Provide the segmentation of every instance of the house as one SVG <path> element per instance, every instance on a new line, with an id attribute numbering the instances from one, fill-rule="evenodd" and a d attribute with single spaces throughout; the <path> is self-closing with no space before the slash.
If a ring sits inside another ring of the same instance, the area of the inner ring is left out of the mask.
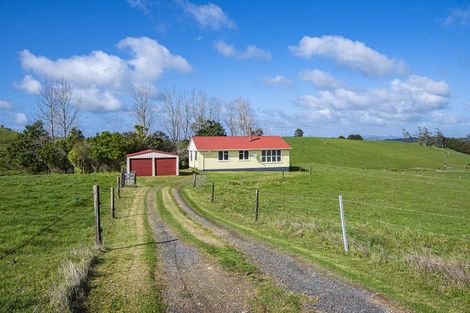
<path id="1" fill-rule="evenodd" d="M 189 166 L 195 169 L 206 171 L 248 171 L 252 170 L 261 171 L 276 171 L 289 170 L 291 146 L 284 141 L 280 136 L 193 136 L 188 146 L 189 156 Z"/>
<path id="2" fill-rule="evenodd" d="M 137 176 L 172 176 L 179 175 L 179 157 L 177 154 L 155 150 L 145 150 L 142 151 L 126 155 L 127 171 L 128 173 L 134 171 Z"/>

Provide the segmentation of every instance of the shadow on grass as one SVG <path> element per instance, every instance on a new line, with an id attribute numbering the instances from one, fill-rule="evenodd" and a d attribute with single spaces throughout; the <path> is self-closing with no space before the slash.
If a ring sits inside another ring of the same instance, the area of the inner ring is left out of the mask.
<path id="1" fill-rule="evenodd" d="M 124 246 L 118 247 L 112 247 L 108 248 L 108 251 L 110 251 L 126 249 L 140 246 L 151 245 L 155 244 L 155 245 L 159 244 L 163 244 L 173 242 L 179 240 L 176 238 L 172 239 L 163 241 L 154 241 L 142 243 L 138 243 L 138 244 Z"/>

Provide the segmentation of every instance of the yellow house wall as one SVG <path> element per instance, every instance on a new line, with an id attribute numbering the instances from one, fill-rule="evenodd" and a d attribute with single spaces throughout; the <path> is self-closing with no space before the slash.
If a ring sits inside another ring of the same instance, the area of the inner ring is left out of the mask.
<path id="1" fill-rule="evenodd" d="M 272 168 L 289 167 L 290 163 L 290 150 L 281 150 L 281 162 L 267 163 L 261 163 L 261 150 L 249 150 L 249 160 L 239 160 L 239 150 L 232 151 L 229 151 L 229 161 L 218 161 L 218 151 L 204 152 L 198 152 L 198 161 L 193 161 L 193 166 L 189 165 L 200 170 L 243 169 L 263 168 L 267 169 Z M 257 154 L 257 158 L 253 158 L 253 154 Z"/>

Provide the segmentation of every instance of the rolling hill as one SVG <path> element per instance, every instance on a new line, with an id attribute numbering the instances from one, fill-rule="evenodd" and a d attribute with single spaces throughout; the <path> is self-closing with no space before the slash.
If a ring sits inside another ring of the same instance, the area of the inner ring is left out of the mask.
<path id="1" fill-rule="evenodd" d="M 17 172 L 17 170 L 11 169 L 7 164 L 7 148 L 10 143 L 11 142 L 16 139 L 17 134 L 16 132 L 7 128 L 0 128 L 0 175 L 13 174 Z"/>
<path id="2" fill-rule="evenodd" d="M 421 146 L 415 143 L 409 143 L 389 141 L 361 141 L 340 139 L 320 138 L 313 138 L 303 137 L 299 138 L 291 137 L 286 137 L 285 140 L 292 146 L 291 161 L 293 165 L 309 164 L 313 164 L 311 163 L 362 168 L 395 170 L 403 170 L 420 168 L 431 169 L 443 169 L 445 156 L 447 157 L 447 167 L 453 170 L 464 169 L 470 167 L 470 156 L 453 150 Z"/>

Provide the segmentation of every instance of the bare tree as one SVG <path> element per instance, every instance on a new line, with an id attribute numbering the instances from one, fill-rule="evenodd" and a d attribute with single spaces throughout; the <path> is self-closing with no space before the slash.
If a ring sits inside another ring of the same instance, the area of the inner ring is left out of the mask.
<path id="1" fill-rule="evenodd" d="M 165 115 L 164 129 L 166 131 L 173 143 L 176 143 L 179 139 L 180 141 L 181 133 L 182 116 L 181 107 L 182 97 L 176 93 L 175 89 L 170 89 L 163 92 L 161 97 L 162 101 L 162 109 Z"/>
<path id="2" fill-rule="evenodd" d="M 224 121 L 229 131 L 230 136 L 235 136 L 239 134 L 239 128 L 238 117 L 236 109 L 233 103 L 229 103 L 226 105 L 225 112 L 225 117 Z"/>
<path id="3" fill-rule="evenodd" d="M 52 140 L 55 140 L 57 133 L 57 123 L 58 125 L 57 116 L 57 110 L 58 108 L 54 83 L 52 80 L 45 80 L 40 90 L 37 102 L 38 112 L 39 110 L 38 116 L 45 126 L 51 136 Z"/>
<path id="4" fill-rule="evenodd" d="M 240 97 L 234 100 L 234 105 L 237 112 L 237 116 L 239 127 L 240 133 L 243 135 L 250 135 L 250 129 L 254 129 L 256 125 L 254 112 L 252 110 L 250 102 Z"/>
<path id="5" fill-rule="evenodd" d="M 57 119 L 59 128 L 64 139 L 66 140 L 69 133 L 71 129 L 74 125 L 78 117 L 79 108 L 78 103 L 73 101 L 73 91 L 71 85 L 67 81 L 62 78 L 59 82 L 54 85 L 55 95 L 57 106 Z"/>
<path id="6" fill-rule="evenodd" d="M 135 86 L 132 91 L 133 104 L 132 109 L 135 115 L 136 121 L 137 119 L 137 124 L 143 127 L 145 137 L 151 128 L 156 118 L 156 110 L 154 106 L 150 102 L 150 100 L 152 93 L 149 87 L 145 86 Z"/>

